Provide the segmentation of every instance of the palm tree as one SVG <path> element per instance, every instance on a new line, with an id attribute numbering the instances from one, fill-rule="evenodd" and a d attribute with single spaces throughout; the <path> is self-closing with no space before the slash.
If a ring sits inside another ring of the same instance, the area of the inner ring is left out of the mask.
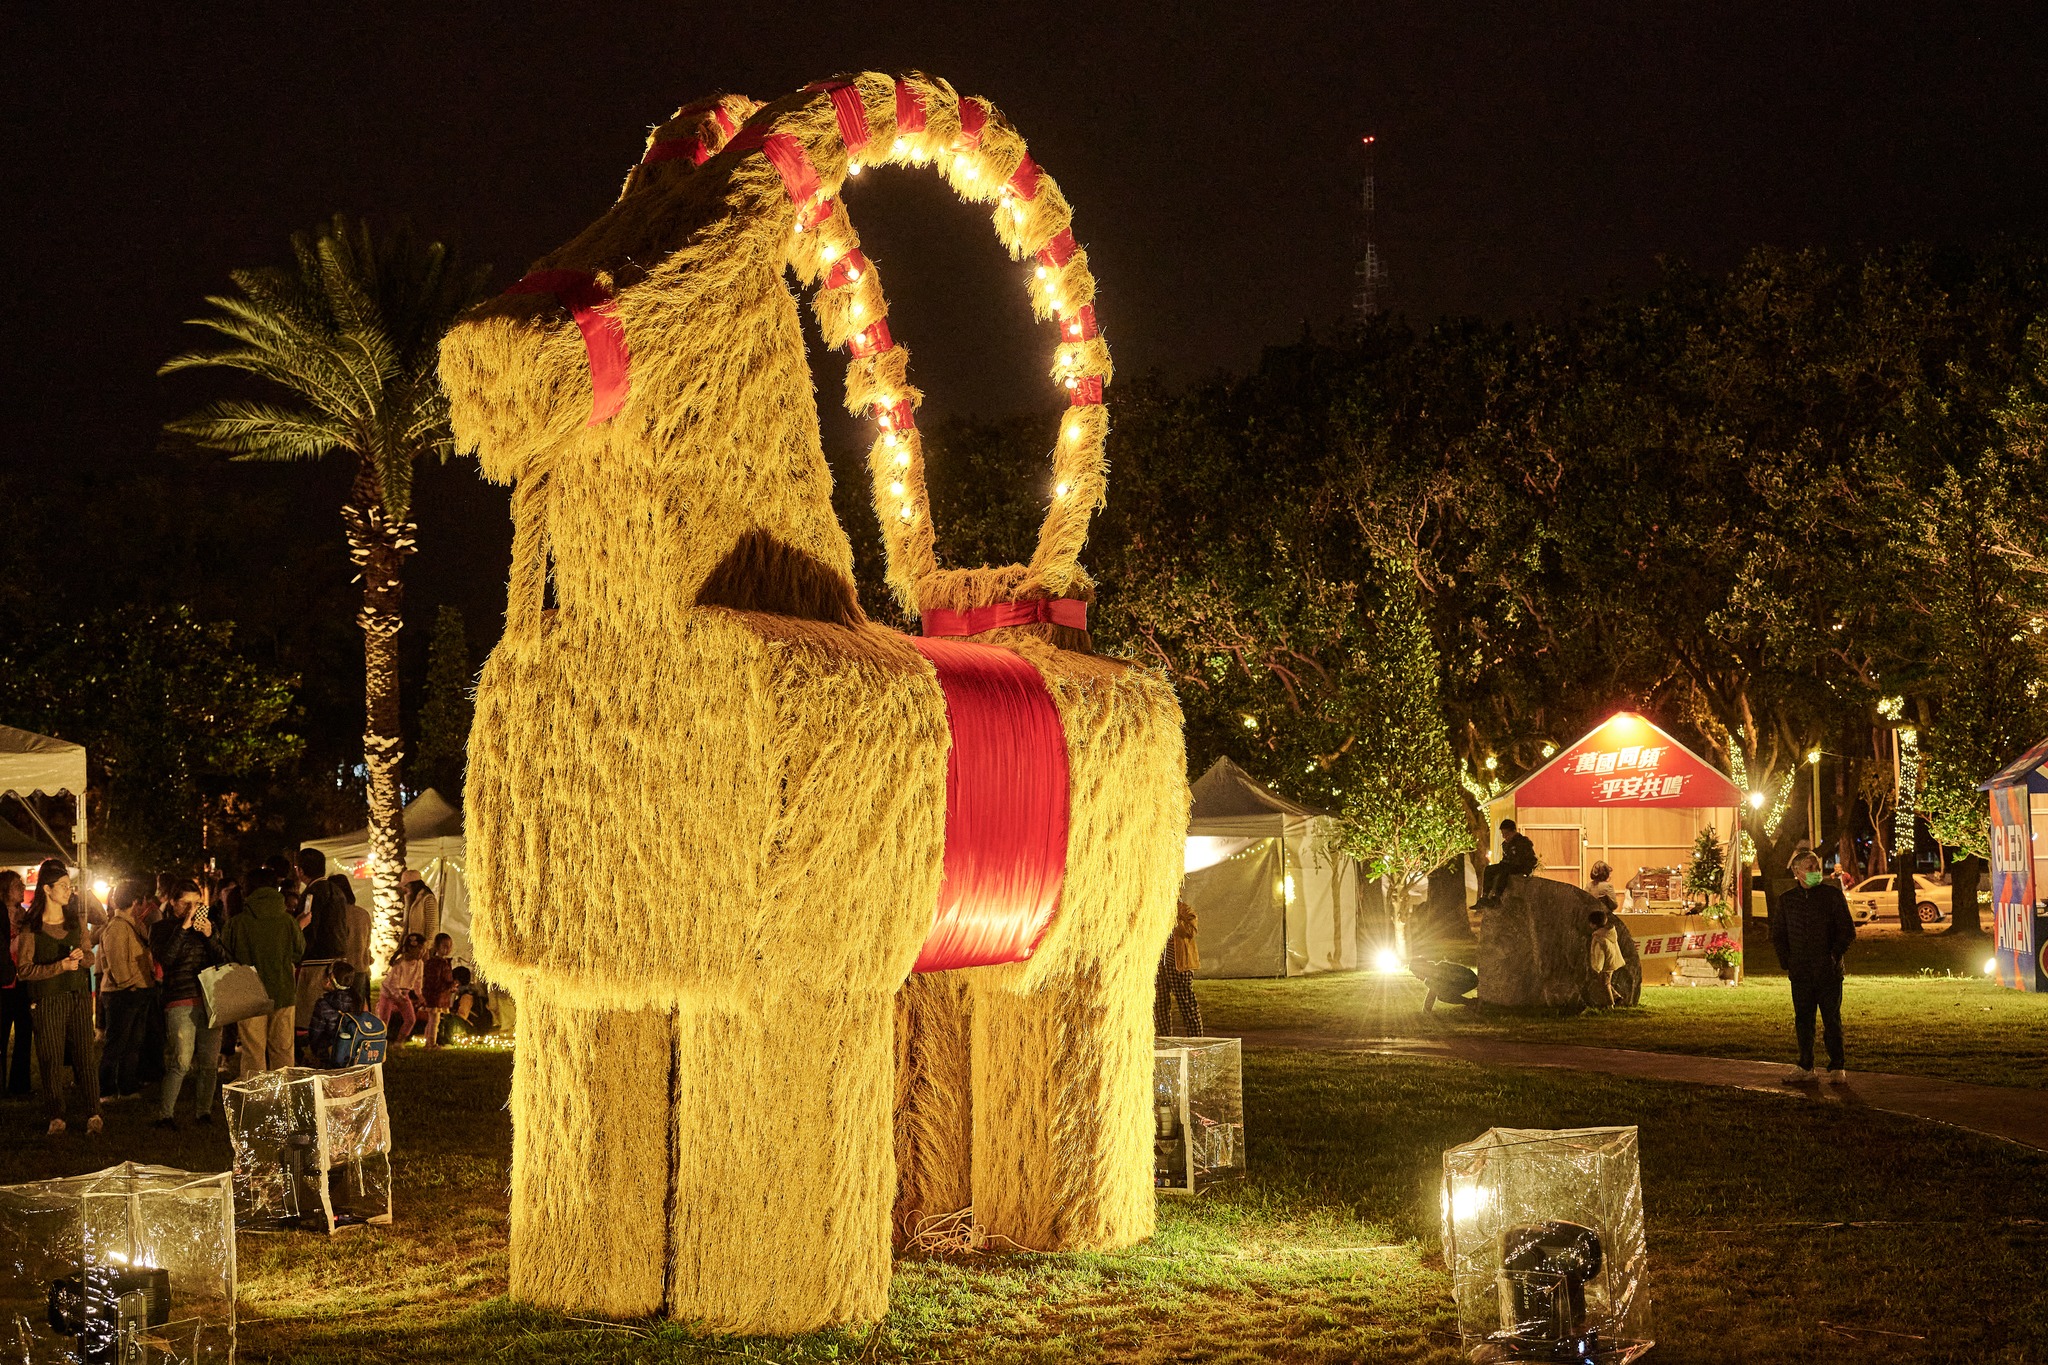
<path id="1" fill-rule="evenodd" d="M 316 460 L 337 453 L 354 458 L 355 470 L 341 516 L 363 587 L 366 700 L 365 751 L 373 892 L 381 960 L 403 923 L 399 878 L 405 862 L 397 637 L 402 625 L 402 566 L 416 546 L 411 507 L 414 462 L 454 454 L 445 398 L 436 373 L 440 340 L 457 315 L 481 296 L 488 268 L 465 265 L 442 243 L 424 241 L 406 226 L 378 239 L 366 223 L 339 215 L 318 231 L 293 235 L 293 265 L 230 272 L 238 294 L 207 297 L 213 312 L 189 321 L 227 338 L 227 347 L 175 356 L 159 373 L 206 367 L 234 369 L 258 376 L 292 395 L 289 402 L 224 399 L 167 426 L 202 445 L 247 460 Z"/>

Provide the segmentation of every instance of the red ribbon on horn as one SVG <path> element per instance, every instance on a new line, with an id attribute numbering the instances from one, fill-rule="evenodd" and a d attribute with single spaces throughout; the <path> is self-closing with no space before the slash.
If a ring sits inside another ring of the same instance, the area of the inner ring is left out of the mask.
<path id="1" fill-rule="evenodd" d="M 852 82 L 844 81 L 815 82 L 805 88 L 807 92 L 827 93 L 834 107 L 835 117 L 844 147 L 850 155 L 866 147 L 870 137 L 865 106 L 858 90 Z"/>
<path id="2" fill-rule="evenodd" d="M 922 95 L 900 77 L 895 84 L 895 100 L 896 130 L 899 135 L 908 135 L 925 131 L 927 127 L 927 111 Z"/>
<path id="3" fill-rule="evenodd" d="M 1044 248 L 1036 253 L 1037 259 L 1049 268 L 1064 267 L 1072 257 L 1077 249 L 1077 243 L 1070 228 L 1061 230 Z"/>
<path id="4" fill-rule="evenodd" d="M 630 390 L 630 357 L 623 327 L 616 313 L 616 296 L 599 282 L 592 272 L 564 269 L 533 271 L 506 289 L 507 294 L 550 294 L 571 311 L 585 344 L 593 391 L 592 414 L 586 425 L 597 426 L 619 412 Z"/>
<path id="5" fill-rule="evenodd" d="M 764 152 L 779 173 L 791 202 L 801 208 L 818 194 L 820 186 L 815 170 L 801 142 L 793 135 L 769 132 L 757 125 L 749 124 L 727 143 L 727 149 L 743 154 L 758 150 Z"/>
<path id="6" fill-rule="evenodd" d="M 691 136 L 677 139 L 657 140 L 649 146 L 641 164 L 650 165 L 675 160 L 687 160 L 697 166 L 703 165 L 711 155 L 699 138 Z"/>
<path id="7" fill-rule="evenodd" d="M 1027 201 L 1033 200 L 1037 196 L 1041 173 L 1034 159 L 1027 153 L 1007 183 L 1017 196 Z"/>
<path id="8" fill-rule="evenodd" d="M 979 146 L 988 116 L 986 107 L 973 97 L 963 97 L 959 100 L 960 144 L 971 149 Z"/>

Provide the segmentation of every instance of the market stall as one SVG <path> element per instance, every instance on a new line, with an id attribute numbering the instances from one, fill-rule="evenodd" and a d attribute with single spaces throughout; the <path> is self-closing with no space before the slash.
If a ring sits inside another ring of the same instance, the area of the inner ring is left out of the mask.
<path id="1" fill-rule="evenodd" d="M 23 859 L 23 867 L 49 856 L 61 856 L 82 870 L 87 864 L 86 794 L 88 773 L 86 749 L 81 745 L 0 724 L 0 795 L 16 798 L 16 805 L 34 828 L 23 838 L 15 841 L 21 847 L 0 857 Z M 75 816 L 71 831 L 76 857 L 63 853 L 65 841 L 54 831 L 31 799 L 37 796 L 69 796 L 73 801 Z"/>
<path id="2" fill-rule="evenodd" d="M 1593 864 L 1607 862 L 1622 893 L 1624 919 L 1643 959 L 1644 984 L 1706 984 L 1741 979 L 1741 920 L 1728 908 L 1712 909 L 1704 896 L 1686 891 L 1683 878 L 1702 830 L 1713 831 L 1731 870 L 1741 793 L 1726 775 L 1641 715 L 1624 711 L 1611 717 L 1490 803 L 1490 822 L 1512 817 L 1534 846 L 1540 862 L 1537 875 L 1586 887 Z"/>
<path id="3" fill-rule="evenodd" d="M 442 930 L 454 940 L 454 957 L 465 962 L 471 959 L 470 910 L 465 872 L 467 848 L 462 813 L 445 800 L 435 789 L 428 788 L 406 806 L 404 813 L 407 864 L 419 870 L 422 878 L 440 902 Z M 348 834 L 306 842 L 303 847 L 319 851 L 326 857 L 331 871 L 339 871 L 364 884 L 357 892 L 358 904 L 370 905 L 368 882 L 369 831 L 366 827 Z"/>
<path id="4" fill-rule="evenodd" d="M 1226 758 L 1219 758 L 1192 787 L 1192 810 L 1185 851 L 1182 897 L 1197 913 L 1198 977 L 1279 977 L 1346 969 L 1357 966 L 1358 870 L 1354 861 L 1331 846 L 1329 816 L 1277 795 Z"/>
<path id="5" fill-rule="evenodd" d="M 1989 794 L 1994 918 L 1994 973 L 1999 984 L 2024 991 L 2048 991 L 2048 916 L 2042 897 L 2044 860 L 2048 860 L 2048 848 L 2039 843 L 2038 832 L 2048 811 L 2048 742 L 2043 740 L 1978 788 Z"/>

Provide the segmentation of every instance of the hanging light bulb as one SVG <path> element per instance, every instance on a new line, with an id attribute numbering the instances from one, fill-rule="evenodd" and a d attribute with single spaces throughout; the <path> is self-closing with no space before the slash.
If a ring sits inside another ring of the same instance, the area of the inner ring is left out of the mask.
<path id="1" fill-rule="evenodd" d="M 863 316 L 864 312 L 864 305 L 856 300 L 851 306 L 850 311 L 852 316 L 856 318 Z"/>
<path id="2" fill-rule="evenodd" d="M 912 508 L 907 504 L 903 504 L 899 509 L 899 518 L 903 521 L 907 522 L 911 520 L 913 516 Z"/>
<path id="3" fill-rule="evenodd" d="M 829 243 L 821 246 L 820 251 L 821 259 L 828 264 L 835 259 L 838 253 L 836 248 Z"/>
<path id="4" fill-rule="evenodd" d="M 862 165 L 857 162 L 849 162 L 848 171 L 848 175 L 857 176 L 862 172 Z"/>
<path id="5" fill-rule="evenodd" d="M 894 448 L 897 444 L 897 437 L 892 433 L 884 435 L 883 442 L 885 447 Z"/>
<path id="6" fill-rule="evenodd" d="M 1078 440 L 1081 435 L 1081 426 L 1077 423 L 1069 425 L 1066 429 L 1066 434 L 1069 440 Z"/>
<path id="7" fill-rule="evenodd" d="M 897 453 L 894 458 L 895 464 L 900 467 L 907 467 L 910 462 L 909 452 L 905 450 Z"/>
<path id="8" fill-rule="evenodd" d="M 1035 275 L 1037 279 L 1042 280 L 1047 279 L 1049 271 L 1045 265 L 1040 265 L 1035 268 Z"/>
<path id="9" fill-rule="evenodd" d="M 907 149 L 908 144 L 906 139 L 900 137 L 895 139 L 892 145 L 892 154 L 901 156 Z"/>
<path id="10" fill-rule="evenodd" d="M 1055 492 L 1056 497 L 1063 498 L 1069 493 L 1069 484 L 1063 481 L 1056 485 Z"/>
<path id="11" fill-rule="evenodd" d="M 1073 376 L 1069 376 L 1064 381 L 1065 387 L 1070 390 L 1075 390 L 1078 386 L 1078 379 Z"/>

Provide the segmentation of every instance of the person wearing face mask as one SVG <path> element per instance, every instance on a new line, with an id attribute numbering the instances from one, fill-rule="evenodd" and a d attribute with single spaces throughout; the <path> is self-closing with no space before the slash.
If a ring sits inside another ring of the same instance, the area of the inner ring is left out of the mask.
<path id="1" fill-rule="evenodd" d="M 1773 947 L 1790 980 L 1799 1053 L 1799 1067 L 1785 1078 L 1787 1085 L 1814 1082 L 1814 1013 L 1819 1013 L 1827 1055 L 1829 1081 L 1838 1084 L 1846 1080 L 1841 1013 L 1845 956 L 1857 933 L 1842 890 L 1825 882 L 1819 857 L 1810 850 L 1792 863 L 1797 885 L 1780 896 L 1769 920 Z"/>

